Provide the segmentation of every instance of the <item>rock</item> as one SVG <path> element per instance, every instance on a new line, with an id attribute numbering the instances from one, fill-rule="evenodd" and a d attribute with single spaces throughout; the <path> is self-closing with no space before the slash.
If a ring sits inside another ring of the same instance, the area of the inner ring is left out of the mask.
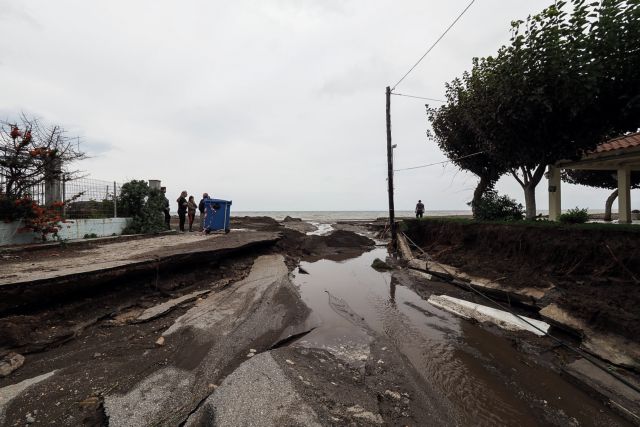
<path id="1" fill-rule="evenodd" d="M 294 218 L 290 216 L 286 216 L 283 221 L 284 222 L 300 222 L 303 221 L 299 218 Z"/>
<path id="2" fill-rule="evenodd" d="M 93 357 L 96 358 L 103 356 L 102 355 L 102 354 L 97 352 L 95 353 L 94 353 Z"/>
<path id="3" fill-rule="evenodd" d="M 291 365 L 295 365 L 295 362 L 292 361 L 288 359 L 286 359 L 286 363 L 290 364 Z"/>
<path id="4" fill-rule="evenodd" d="M 256 356 L 254 355 L 256 354 L 251 352 L 246 355 L 247 358 L 252 358 L 250 357 Z"/>
<path id="5" fill-rule="evenodd" d="M 31 424 L 35 422 L 36 421 L 34 417 L 29 413 L 28 412 L 25 419 L 27 424 Z"/>
<path id="6" fill-rule="evenodd" d="M 401 399 L 401 395 L 400 393 L 389 390 L 385 390 L 385 395 L 389 396 L 394 399 L 396 400 L 400 400 Z"/>
<path id="7" fill-rule="evenodd" d="M 390 265 L 378 258 L 377 258 L 372 262 L 371 267 L 376 270 L 381 271 L 391 270 L 393 269 Z"/>
<path id="8" fill-rule="evenodd" d="M 377 424 L 379 425 L 385 423 L 380 415 L 381 414 L 375 414 L 369 411 L 367 411 L 359 405 L 354 405 L 354 406 L 347 408 L 347 412 L 351 414 L 352 417 L 364 420 L 371 424 Z"/>
<path id="9" fill-rule="evenodd" d="M 298 269 L 299 273 L 302 274 L 307 274 L 307 275 L 309 274 L 308 271 L 307 271 L 303 268 L 299 266 Z"/>
<path id="10" fill-rule="evenodd" d="M 6 355 L 0 360 L 0 376 L 5 377 L 7 376 L 17 369 L 21 367 L 24 363 L 25 357 L 21 355 L 14 352 L 11 352 Z"/>
<path id="11" fill-rule="evenodd" d="M 162 336 L 156 340 L 155 344 L 160 347 L 165 345 L 165 338 Z"/>
<path id="12" fill-rule="evenodd" d="M 100 403 L 100 399 L 96 396 L 92 396 L 79 402 L 79 406 L 84 407 L 97 407 Z"/>

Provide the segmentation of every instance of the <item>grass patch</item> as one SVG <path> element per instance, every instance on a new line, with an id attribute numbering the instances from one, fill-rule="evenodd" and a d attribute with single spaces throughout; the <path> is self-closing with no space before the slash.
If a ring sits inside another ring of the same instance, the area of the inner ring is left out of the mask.
<path id="1" fill-rule="evenodd" d="M 462 218 L 454 216 L 440 216 L 438 217 L 425 217 L 421 219 L 415 219 L 403 220 L 403 222 L 444 222 L 462 224 L 479 224 L 502 225 L 506 226 L 551 229 L 577 229 L 612 232 L 621 232 L 640 233 L 640 225 L 624 224 L 600 223 L 565 224 L 553 221 L 540 220 L 532 221 L 528 220 L 514 221 L 481 221 L 470 218 Z M 407 228 L 402 228 L 404 232 Z"/>

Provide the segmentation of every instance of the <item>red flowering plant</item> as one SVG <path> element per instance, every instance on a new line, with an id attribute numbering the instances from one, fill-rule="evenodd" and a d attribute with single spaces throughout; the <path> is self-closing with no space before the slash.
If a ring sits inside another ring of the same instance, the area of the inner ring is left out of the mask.
<path id="1" fill-rule="evenodd" d="M 84 153 L 80 151 L 78 139 L 71 137 L 58 125 L 45 125 L 40 120 L 21 114 L 16 122 L 0 122 L 0 189 L 0 220 L 10 221 L 19 218 L 24 218 L 28 213 L 23 211 L 28 202 L 17 202 L 21 200 L 30 200 L 29 195 L 33 188 L 47 182 L 59 181 L 63 174 L 68 179 L 72 179 L 78 175 L 79 171 L 70 169 L 71 164 L 86 157 Z"/>
<path id="2" fill-rule="evenodd" d="M 17 201 L 19 206 L 24 205 L 26 215 L 22 218 L 24 225 L 17 231 L 22 232 L 32 232 L 40 235 L 42 241 L 46 241 L 49 235 L 55 240 L 59 240 L 58 232 L 61 230 L 62 224 L 70 221 L 65 220 L 62 214 L 64 206 L 78 199 L 84 193 L 79 193 L 66 201 L 57 201 L 48 206 L 41 206 L 32 200 L 28 200 Z"/>

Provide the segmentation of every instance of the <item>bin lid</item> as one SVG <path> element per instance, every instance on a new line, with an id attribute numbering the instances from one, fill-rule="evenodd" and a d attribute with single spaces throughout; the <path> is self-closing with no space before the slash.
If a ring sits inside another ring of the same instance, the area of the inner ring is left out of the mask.
<path id="1" fill-rule="evenodd" d="M 232 201 L 229 201 L 220 199 L 216 199 L 208 198 L 209 199 L 204 199 L 204 202 L 205 204 L 220 203 L 218 204 L 223 203 L 230 205 L 232 204 Z"/>

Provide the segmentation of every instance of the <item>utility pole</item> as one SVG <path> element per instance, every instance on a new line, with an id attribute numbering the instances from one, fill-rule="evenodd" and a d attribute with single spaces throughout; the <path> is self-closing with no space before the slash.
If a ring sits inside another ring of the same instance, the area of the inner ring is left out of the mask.
<path id="1" fill-rule="evenodd" d="M 388 180 L 388 191 L 389 213 L 389 218 L 391 230 L 392 242 L 393 249 L 395 250 L 397 246 L 397 232 L 395 220 L 394 203 L 393 171 L 393 151 L 391 135 L 391 117 L 390 113 L 391 103 L 391 90 L 388 85 L 386 88 L 386 121 L 387 143 Z"/>

